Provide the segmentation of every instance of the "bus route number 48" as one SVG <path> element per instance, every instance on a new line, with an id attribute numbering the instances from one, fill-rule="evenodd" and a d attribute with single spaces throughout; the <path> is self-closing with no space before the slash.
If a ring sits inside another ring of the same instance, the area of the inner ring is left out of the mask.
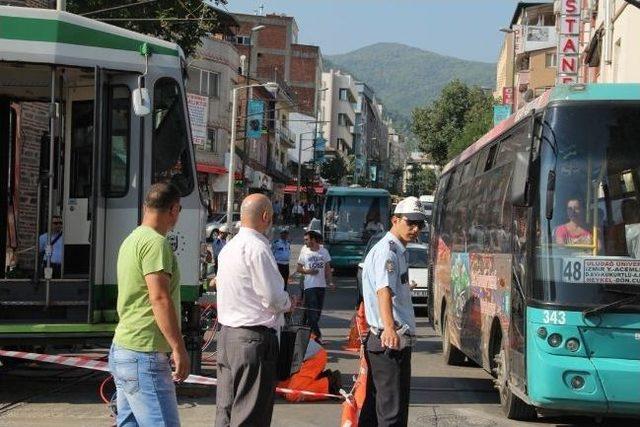
<path id="1" fill-rule="evenodd" d="M 583 263 L 581 259 L 577 258 L 569 258 L 564 261 L 562 272 L 562 277 L 565 282 L 570 283 L 581 283 L 583 278 Z"/>
<path id="2" fill-rule="evenodd" d="M 563 311 L 547 310 L 543 310 L 543 317 L 542 321 L 546 324 L 553 324 L 562 325 L 566 324 L 566 313 Z"/>

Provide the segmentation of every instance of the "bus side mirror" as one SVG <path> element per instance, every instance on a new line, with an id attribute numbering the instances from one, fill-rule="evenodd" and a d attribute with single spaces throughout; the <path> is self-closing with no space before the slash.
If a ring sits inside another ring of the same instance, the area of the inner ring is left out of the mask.
<path id="1" fill-rule="evenodd" d="M 140 87 L 133 90 L 132 97 L 133 109 L 136 116 L 142 117 L 150 114 L 151 110 L 150 99 L 149 93 L 147 88 L 142 88 Z"/>
<path id="2" fill-rule="evenodd" d="M 513 206 L 530 207 L 529 186 L 529 177 L 530 155 L 530 151 L 528 150 L 523 152 L 521 151 L 516 153 L 513 175 L 511 185 L 511 202 Z"/>

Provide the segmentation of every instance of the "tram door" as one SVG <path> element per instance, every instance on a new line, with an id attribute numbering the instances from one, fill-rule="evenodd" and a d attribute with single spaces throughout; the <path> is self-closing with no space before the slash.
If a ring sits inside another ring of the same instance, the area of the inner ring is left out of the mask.
<path id="1" fill-rule="evenodd" d="M 65 277 L 88 277 L 90 269 L 91 247 L 91 220 L 92 170 L 94 135 L 94 87 L 69 87 L 66 105 L 64 169 L 63 234 L 64 244 L 63 273 Z"/>

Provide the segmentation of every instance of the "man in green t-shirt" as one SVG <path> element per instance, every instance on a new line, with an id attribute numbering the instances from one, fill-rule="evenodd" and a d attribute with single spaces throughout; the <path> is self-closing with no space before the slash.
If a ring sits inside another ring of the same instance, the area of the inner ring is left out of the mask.
<path id="1" fill-rule="evenodd" d="M 181 210 L 179 189 L 170 183 L 158 183 L 151 186 L 145 198 L 143 222 L 123 242 L 119 251 L 117 265 L 118 294 L 117 309 L 119 319 L 109 357 L 110 370 L 115 380 L 117 391 L 117 425 L 135 424 L 140 425 L 177 426 L 179 421 L 174 381 L 183 381 L 189 375 L 190 363 L 180 329 L 180 277 L 177 259 L 165 235 L 176 225 Z M 169 353 L 173 353 L 175 372 L 171 372 Z"/>

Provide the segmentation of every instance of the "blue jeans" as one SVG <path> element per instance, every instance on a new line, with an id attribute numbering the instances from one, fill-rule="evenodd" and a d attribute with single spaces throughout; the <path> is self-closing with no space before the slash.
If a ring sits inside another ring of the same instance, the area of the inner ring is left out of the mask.
<path id="1" fill-rule="evenodd" d="M 304 324 L 310 327 L 311 332 L 319 339 L 321 338 L 321 332 L 319 327 L 319 323 L 324 303 L 325 293 L 325 288 L 319 287 L 304 290 L 304 308 L 309 309 L 304 311 Z"/>
<path id="2" fill-rule="evenodd" d="M 169 357 L 166 353 L 152 352 L 140 352 L 127 349 L 113 343 L 110 350 L 109 359 L 109 369 L 114 378 L 117 391 L 117 427 L 126 427 L 164 426 L 171 427 L 180 425 L 175 387 L 172 377 Z"/>

